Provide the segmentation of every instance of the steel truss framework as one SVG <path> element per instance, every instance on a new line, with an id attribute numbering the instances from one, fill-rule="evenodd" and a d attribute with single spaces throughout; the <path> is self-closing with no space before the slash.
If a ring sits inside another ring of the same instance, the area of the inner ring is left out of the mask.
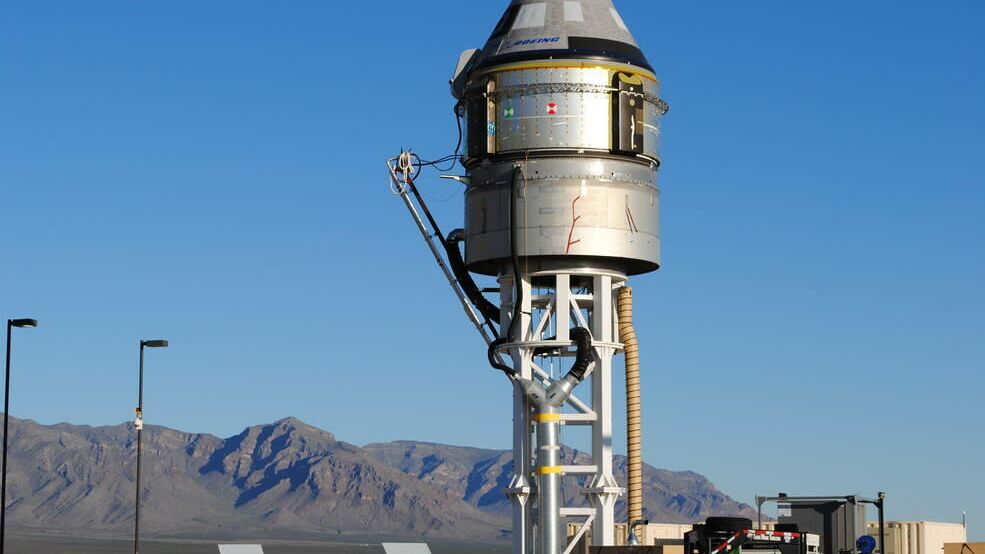
<path id="1" fill-rule="evenodd" d="M 563 466 L 560 474 L 569 478 L 590 477 L 585 492 L 591 502 L 591 508 L 558 506 L 558 518 L 580 521 L 580 529 L 561 553 L 568 554 L 590 528 L 595 546 L 613 546 L 615 542 L 614 512 L 617 499 L 624 491 L 613 478 L 612 433 L 612 359 L 624 346 L 618 342 L 616 291 L 627 283 L 625 274 L 616 271 L 589 269 L 570 269 L 521 274 L 522 303 L 516 337 L 495 355 L 500 359 L 508 353 L 521 379 L 535 379 L 547 386 L 553 377 L 544 367 L 544 360 L 554 355 L 570 356 L 570 328 L 583 326 L 592 333 L 595 359 L 590 371 L 590 400 L 582 400 L 589 385 L 584 382 L 567 401 L 567 407 L 560 415 L 560 425 L 588 426 L 592 434 L 590 464 Z M 513 502 L 513 554 L 558 554 L 554 552 L 537 552 L 535 517 L 536 483 L 532 433 L 535 427 L 533 407 L 519 387 L 513 386 L 514 472 L 506 492 Z M 419 215 L 426 207 L 415 202 L 406 169 L 400 170 L 400 157 L 387 160 L 393 193 L 401 197 L 454 293 L 461 303 L 469 319 L 488 345 L 494 339 L 441 254 L 438 230 Z M 500 275 L 501 329 L 509 329 L 515 291 L 513 274 L 508 272 Z"/>
<path id="2" fill-rule="evenodd" d="M 579 532 L 562 552 L 568 554 L 590 527 L 595 546 L 611 546 L 615 544 L 614 512 L 617 499 L 624 491 L 613 478 L 612 430 L 612 378 L 613 356 L 623 348 L 618 341 L 618 325 L 615 306 L 616 291 L 626 283 L 626 276 L 617 272 L 585 269 L 534 273 L 521 276 L 522 303 L 516 337 L 503 348 L 512 358 L 521 378 L 550 382 L 553 376 L 545 369 L 545 361 L 552 356 L 571 356 L 569 330 L 573 327 L 584 327 L 592 332 L 595 361 L 590 371 L 590 399 L 588 393 L 589 383 L 583 383 L 568 401 L 560 416 L 560 424 L 591 427 L 591 464 L 562 466 L 561 475 L 570 478 L 589 478 L 585 493 L 591 502 L 591 507 L 559 507 L 560 519 L 580 522 Z M 513 502 L 513 554 L 558 554 L 536 552 L 536 483 L 532 433 L 535 425 L 533 408 L 526 396 L 514 387 L 514 440 L 513 451 L 514 473 L 506 492 Z M 504 274 L 499 277 L 504 330 L 508 328 L 513 310 L 515 287 L 512 274 Z"/>

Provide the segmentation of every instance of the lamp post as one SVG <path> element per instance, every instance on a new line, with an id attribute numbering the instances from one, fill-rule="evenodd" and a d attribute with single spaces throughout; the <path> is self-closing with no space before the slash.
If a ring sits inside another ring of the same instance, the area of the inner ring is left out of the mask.
<path id="1" fill-rule="evenodd" d="M 3 433 L 2 466 L 2 478 L 0 478 L 0 554 L 4 553 L 5 535 L 6 493 L 9 423 L 10 378 L 11 374 L 11 341 L 13 328 L 34 328 L 38 326 L 38 321 L 34 319 L 7 319 L 6 348 L 5 383 Z"/>
<path id="2" fill-rule="evenodd" d="M 169 345 L 167 340 L 140 340 L 139 375 L 138 406 L 136 410 L 135 426 L 137 434 L 137 452 L 136 485 L 135 520 L 134 543 L 134 554 L 139 554 L 139 534 L 141 494 L 141 489 L 140 485 L 141 477 L 142 434 L 143 424 L 143 394 L 144 372 L 144 348 L 165 348 Z"/>

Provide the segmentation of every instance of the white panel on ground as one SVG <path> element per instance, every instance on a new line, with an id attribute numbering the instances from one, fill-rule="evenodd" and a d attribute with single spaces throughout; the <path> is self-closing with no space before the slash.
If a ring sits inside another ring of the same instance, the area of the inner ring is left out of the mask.
<path id="1" fill-rule="evenodd" d="M 432 554 L 427 544 L 421 543 L 382 543 L 386 554 Z"/>
<path id="2" fill-rule="evenodd" d="M 221 544 L 217 546 L 220 554 L 263 554 L 263 550 L 261 545 L 224 545 Z"/>

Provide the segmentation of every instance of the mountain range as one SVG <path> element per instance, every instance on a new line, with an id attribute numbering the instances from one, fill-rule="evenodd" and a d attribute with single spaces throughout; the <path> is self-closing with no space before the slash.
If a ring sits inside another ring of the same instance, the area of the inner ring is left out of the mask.
<path id="1" fill-rule="evenodd" d="M 511 453 L 505 451 L 405 441 L 357 446 L 337 440 L 332 434 L 290 417 L 271 424 L 250 427 L 230 439 L 151 426 L 145 428 L 143 442 L 143 496 L 141 522 L 142 533 L 163 537 L 236 538 L 332 538 L 396 537 L 483 541 L 509 537 L 510 505 L 502 491 L 512 471 Z M 104 428 L 64 424 L 50 426 L 11 418 L 8 484 L 8 521 L 12 528 L 32 532 L 124 535 L 132 530 L 135 486 L 135 432 L 131 423 Z M 692 472 L 674 472 L 646 466 L 644 488 L 648 519 L 661 522 L 692 522 L 711 515 L 752 515 L 753 509 L 728 497 L 704 477 Z M 585 503 L 575 481 L 563 491 L 571 504 Z M 616 479 L 625 483 L 625 458 L 616 458 Z M 568 449 L 563 455 L 572 460 L 585 455 Z"/>

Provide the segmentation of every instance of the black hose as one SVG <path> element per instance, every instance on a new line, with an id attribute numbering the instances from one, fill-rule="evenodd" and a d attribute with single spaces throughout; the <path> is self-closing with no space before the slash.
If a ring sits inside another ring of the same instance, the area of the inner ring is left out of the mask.
<path id="1" fill-rule="evenodd" d="M 582 327 L 578 327 L 570 329 L 570 336 L 576 344 L 577 348 L 576 360 L 568 374 L 573 376 L 580 382 L 584 380 L 590 365 L 594 359 L 591 333 L 586 329 Z"/>
<path id="2" fill-rule="evenodd" d="M 513 380 L 518 377 L 519 373 L 512 367 L 499 362 L 496 356 L 498 349 L 509 342 L 510 342 L 508 338 L 500 338 L 493 341 L 490 345 L 487 352 L 487 357 L 490 364 L 493 368 L 501 371 Z"/>
<path id="3" fill-rule="evenodd" d="M 523 302 L 523 293 L 517 243 L 517 235 L 518 223 L 516 215 L 519 192 L 519 178 L 521 174 L 520 166 L 516 166 L 513 173 L 511 187 L 510 226 L 510 237 L 511 259 L 513 271 L 514 292 L 513 305 L 513 316 L 510 323 L 508 337 L 512 339 L 515 334 L 516 326 L 520 319 Z"/>
<path id="4" fill-rule="evenodd" d="M 461 100 L 455 107 L 455 114 L 457 127 L 458 137 L 454 155 L 455 155 L 456 162 L 460 162 L 461 158 L 460 154 L 463 143 L 464 136 L 462 123 L 463 115 L 461 114 L 459 106 L 463 105 Z"/>
<path id="5" fill-rule="evenodd" d="M 496 361 L 496 351 L 502 346 L 515 339 L 516 328 L 522 315 L 523 291 L 519 268 L 520 268 L 517 246 L 517 222 L 516 211 L 518 195 L 519 181 L 521 170 L 518 165 L 514 170 L 511 185 L 510 220 L 510 244 L 514 286 L 513 309 L 512 317 L 507 333 L 491 343 L 488 352 L 488 357 L 491 366 L 514 378 L 519 375 L 516 369 Z"/>
<path id="6" fill-rule="evenodd" d="M 443 242 L 451 268 L 463 291 L 472 303 L 479 311 L 487 322 L 499 322 L 501 317 L 500 308 L 487 299 L 483 294 L 467 268 L 458 245 L 464 238 L 464 233 L 459 229 L 449 234 Z M 494 328 L 493 333 L 497 334 Z"/>

